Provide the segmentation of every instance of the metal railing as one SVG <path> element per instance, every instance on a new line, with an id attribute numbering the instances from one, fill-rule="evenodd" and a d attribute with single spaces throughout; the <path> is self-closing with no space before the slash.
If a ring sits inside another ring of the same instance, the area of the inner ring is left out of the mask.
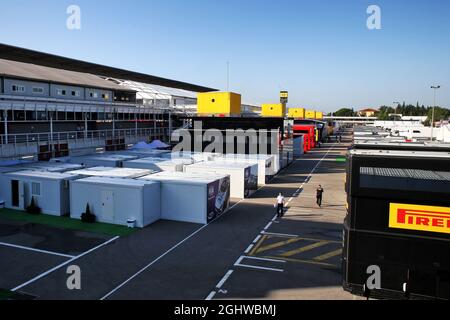
<path id="1" fill-rule="evenodd" d="M 56 143 L 61 142 L 85 142 L 102 140 L 103 141 L 109 138 L 118 139 L 118 138 L 139 137 L 164 137 L 168 135 L 169 128 L 165 127 L 158 127 L 156 128 L 120 129 L 112 130 L 80 131 L 59 132 L 49 133 L 33 133 L 0 135 L 0 144 L 3 145 L 11 144 L 16 145 L 28 145 L 52 142 Z"/>

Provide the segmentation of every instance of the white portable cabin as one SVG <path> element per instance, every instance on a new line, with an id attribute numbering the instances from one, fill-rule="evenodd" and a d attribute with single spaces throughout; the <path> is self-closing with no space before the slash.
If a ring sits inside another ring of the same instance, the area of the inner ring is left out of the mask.
<path id="1" fill-rule="evenodd" d="M 36 205 L 42 209 L 42 213 L 57 216 L 61 216 L 69 214 L 70 207 L 69 188 L 69 181 L 82 178 L 75 174 L 50 172 L 44 171 L 18 171 L 14 172 L 4 173 L 0 175 L 0 185 L 5 203 L 6 208 L 18 210 L 25 210 L 30 204 L 33 197 Z"/>
<path id="2" fill-rule="evenodd" d="M 233 154 L 225 154 L 220 158 L 216 158 L 215 161 L 219 162 L 224 161 L 235 162 L 239 162 L 252 164 L 256 163 L 258 166 L 258 185 L 265 185 L 270 177 L 275 176 L 275 157 L 271 155 L 261 155 L 257 154 L 255 155 Z"/>
<path id="3" fill-rule="evenodd" d="M 40 171 L 53 172 L 62 173 L 75 170 L 82 169 L 85 167 L 81 164 L 61 163 L 37 162 L 35 163 L 22 166 L 28 170 L 35 170 Z"/>
<path id="4" fill-rule="evenodd" d="M 238 163 L 226 163 L 215 161 L 211 161 L 209 162 L 203 162 L 190 165 L 185 167 L 185 171 L 188 173 L 212 173 L 225 175 L 229 175 L 231 180 L 231 197 L 241 199 L 249 196 L 258 189 L 258 164 Z"/>
<path id="5" fill-rule="evenodd" d="M 138 158 L 137 156 L 127 155 L 117 155 L 112 154 L 108 155 L 104 154 L 99 154 L 97 155 L 84 156 L 76 157 L 72 157 L 70 160 L 71 163 L 79 164 L 83 165 L 87 167 L 96 167 L 100 166 L 107 167 L 115 167 L 119 168 L 123 167 L 123 162 L 125 161 L 134 160 Z"/>
<path id="6" fill-rule="evenodd" d="M 162 155 L 163 158 L 168 159 L 191 159 L 195 162 L 211 161 L 215 159 L 216 158 L 221 156 L 221 154 L 212 153 L 194 152 L 183 151 L 179 152 L 173 152 Z"/>
<path id="7" fill-rule="evenodd" d="M 70 182 L 70 197 L 71 201 L 70 212 L 72 218 L 77 219 L 81 219 L 82 214 L 86 211 L 87 204 L 89 204 L 90 212 L 96 216 L 96 221 L 106 223 L 121 225 L 127 225 L 129 220 L 134 221 L 136 227 L 141 228 L 145 227 L 160 219 L 160 182 L 151 181 L 98 177 L 90 177 Z"/>
<path id="8" fill-rule="evenodd" d="M 139 158 L 154 157 L 160 158 L 167 154 L 171 154 L 171 151 L 167 150 L 147 149 L 126 149 L 128 150 L 120 151 L 115 152 L 119 154 L 129 155 L 133 155 L 139 157 Z"/>
<path id="9" fill-rule="evenodd" d="M 300 156 L 304 155 L 304 135 L 299 135 L 301 136 L 296 136 L 294 139 L 294 157 L 302 157 Z"/>
<path id="10" fill-rule="evenodd" d="M 178 159 L 168 160 L 161 158 L 144 158 L 140 159 L 127 161 L 123 164 L 125 168 L 131 168 L 148 169 L 159 172 L 163 171 L 178 172 L 183 172 L 185 166 L 193 163 L 193 159 Z"/>
<path id="11" fill-rule="evenodd" d="M 228 175 L 212 174 L 193 174 L 177 172 L 162 172 L 156 174 L 143 177 L 139 179 L 154 181 L 159 181 L 161 184 L 161 218 L 167 220 L 206 224 L 210 222 L 228 210 L 230 198 L 230 178 Z"/>
<path id="12" fill-rule="evenodd" d="M 150 170 L 143 169 L 125 168 L 98 167 L 88 168 L 79 170 L 71 171 L 68 173 L 80 175 L 86 177 L 100 177 L 121 178 L 137 178 L 155 173 L 154 171 Z"/>

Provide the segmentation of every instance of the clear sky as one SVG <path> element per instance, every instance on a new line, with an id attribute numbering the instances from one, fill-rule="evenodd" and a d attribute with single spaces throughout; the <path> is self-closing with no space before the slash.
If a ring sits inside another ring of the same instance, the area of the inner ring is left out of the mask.
<path id="1" fill-rule="evenodd" d="M 341 107 L 376 107 L 384 104 L 389 105 L 396 101 L 431 105 L 434 99 L 430 85 L 438 84 L 442 86 L 438 95 L 438 104 L 450 107 L 450 1 L 445 0 L 227 0 L 29 0 L 0 1 L 0 42 L 65 56 L 175 79 L 225 90 L 227 85 L 227 61 L 230 61 L 230 90 L 241 93 L 245 102 L 258 103 L 278 102 L 279 90 L 284 89 L 290 92 L 290 107 L 303 106 L 325 111 L 333 111 Z M 81 8 L 81 30 L 67 30 L 67 6 L 75 4 Z M 368 16 L 366 9 L 373 4 L 381 8 L 381 30 L 369 30 L 366 23 Z"/>

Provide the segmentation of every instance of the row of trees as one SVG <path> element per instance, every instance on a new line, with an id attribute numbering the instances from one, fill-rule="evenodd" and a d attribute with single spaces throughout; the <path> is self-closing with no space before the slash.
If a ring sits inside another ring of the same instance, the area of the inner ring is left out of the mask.
<path id="1" fill-rule="evenodd" d="M 410 104 L 403 103 L 398 105 L 397 108 L 390 106 L 381 106 L 376 116 L 381 120 L 390 120 L 389 114 L 401 114 L 404 116 L 427 116 L 430 123 L 432 116 L 432 107 L 416 104 L 415 106 Z M 437 121 L 450 119 L 450 110 L 446 108 L 436 107 L 435 110 L 435 120 Z M 333 113 L 330 113 L 329 116 L 358 116 L 357 112 L 353 109 L 347 108 L 343 108 Z"/>

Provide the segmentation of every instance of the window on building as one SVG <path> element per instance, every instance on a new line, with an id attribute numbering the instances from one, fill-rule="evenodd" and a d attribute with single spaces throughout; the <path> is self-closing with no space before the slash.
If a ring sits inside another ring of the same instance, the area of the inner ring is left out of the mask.
<path id="1" fill-rule="evenodd" d="M 17 92 L 24 93 L 26 91 L 25 86 L 19 85 L 12 85 L 12 90 L 13 92 Z"/>
<path id="2" fill-rule="evenodd" d="M 66 94 L 66 90 L 62 89 L 57 89 L 57 95 L 61 96 L 65 96 Z"/>
<path id="3" fill-rule="evenodd" d="M 41 196 L 41 184 L 37 182 L 32 182 L 31 186 L 32 196 Z"/>
<path id="4" fill-rule="evenodd" d="M 33 94 L 44 94 L 44 88 L 40 87 L 33 87 L 32 90 Z"/>
<path id="5" fill-rule="evenodd" d="M 90 97 L 93 98 L 98 98 L 98 93 L 96 92 L 90 92 Z"/>
<path id="6" fill-rule="evenodd" d="M 80 91 L 76 90 L 74 90 L 71 92 L 72 96 L 76 97 L 80 97 Z"/>

